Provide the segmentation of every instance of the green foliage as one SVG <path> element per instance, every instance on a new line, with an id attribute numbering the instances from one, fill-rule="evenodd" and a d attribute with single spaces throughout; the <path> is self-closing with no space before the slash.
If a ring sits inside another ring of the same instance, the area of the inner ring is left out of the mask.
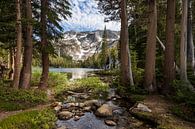
<path id="1" fill-rule="evenodd" d="M 100 64 L 101 68 L 102 68 L 106 69 L 106 65 L 108 58 L 108 47 L 107 34 L 106 27 L 105 27 L 102 38 L 101 51 L 99 55 L 100 60 Z"/>
<path id="2" fill-rule="evenodd" d="M 74 87 L 72 87 L 77 89 L 77 88 L 81 89 L 80 88 L 86 89 L 90 89 L 96 92 L 102 92 L 100 91 L 105 92 L 107 91 L 109 87 L 108 84 L 104 83 L 97 77 L 87 77 L 89 78 L 78 79 L 80 80 L 75 80 L 73 83 Z"/>
<path id="3" fill-rule="evenodd" d="M 62 91 L 67 88 L 68 85 L 66 84 L 68 83 L 67 74 L 63 73 L 53 72 L 51 72 L 50 71 L 49 76 L 48 82 L 49 88 L 52 88 L 56 94 Z M 39 70 L 35 70 L 32 75 L 31 85 L 33 86 L 37 86 L 39 83 L 41 75 L 41 71 Z"/>
<path id="4" fill-rule="evenodd" d="M 190 84 L 179 80 L 175 80 L 173 83 L 173 86 L 175 90 L 175 96 L 174 94 L 173 99 L 177 104 L 177 105 L 173 107 L 172 112 L 180 117 L 181 117 L 187 120 L 191 121 L 195 121 L 195 92 L 190 88 Z"/>
<path id="5" fill-rule="evenodd" d="M 54 57 L 50 57 L 50 66 L 52 67 L 56 67 L 71 68 L 75 68 L 76 66 L 76 68 L 80 67 L 80 63 L 72 60 L 72 57 L 68 56 L 66 56 L 60 57 L 56 56 Z"/>
<path id="6" fill-rule="evenodd" d="M 107 95 L 109 87 L 108 84 L 105 83 L 101 81 L 99 77 L 87 77 L 89 78 L 84 78 L 76 80 L 69 82 L 67 87 L 63 90 L 65 92 L 59 92 L 56 96 L 57 99 L 64 100 L 64 98 L 62 98 L 63 94 L 70 90 L 73 91 L 79 92 L 83 92 L 87 93 L 88 92 L 92 93 L 92 96 L 90 97 L 97 98 L 108 96 Z M 100 95 L 101 93 L 101 97 Z"/>
<path id="7" fill-rule="evenodd" d="M 188 121 L 195 122 L 195 109 L 193 108 L 188 107 L 184 105 L 175 105 L 177 106 L 172 107 L 171 112 L 172 110 L 172 113 Z"/>
<path id="8" fill-rule="evenodd" d="M 97 74 L 101 76 L 115 76 L 119 75 L 119 70 L 117 69 L 114 69 L 110 70 L 104 70 L 94 71 L 93 73 Z"/>
<path id="9" fill-rule="evenodd" d="M 175 96 L 173 97 L 176 102 L 180 103 L 184 103 L 192 107 L 195 107 L 195 92 L 191 90 L 190 86 L 191 85 L 187 83 L 179 80 L 175 80 L 173 83 L 173 86 L 175 90 Z"/>
<path id="10" fill-rule="evenodd" d="M 13 110 L 17 110 L 29 108 L 33 106 L 35 106 L 39 104 L 47 102 L 47 94 L 43 91 L 31 89 L 29 90 L 21 90 L 23 89 L 18 90 L 8 87 L 8 84 L 5 84 L 5 82 L 1 82 L 0 91 L 0 109 L 2 110 L 6 110 L 10 111 Z"/>
<path id="11" fill-rule="evenodd" d="M 53 129 L 55 127 L 55 123 L 56 119 L 55 114 L 51 109 L 44 109 L 39 111 L 37 110 L 26 112 L 21 113 L 13 116 L 9 116 L 9 117 L 4 119 L 1 121 L 0 122 L 0 129 Z"/>

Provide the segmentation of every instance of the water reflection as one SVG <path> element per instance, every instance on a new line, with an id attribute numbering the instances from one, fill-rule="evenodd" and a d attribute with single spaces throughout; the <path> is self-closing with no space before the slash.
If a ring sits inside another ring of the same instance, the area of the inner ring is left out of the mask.
<path id="1" fill-rule="evenodd" d="M 97 69 L 83 68 L 50 68 L 49 71 L 52 72 L 58 72 L 71 73 L 71 75 L 67 75 L 70 77 L 70 81 L 71 80 L 79 79 L 87 77 L 88 73 L 89 72 L 93 71 L 97 71 L 101 69 Z"/>

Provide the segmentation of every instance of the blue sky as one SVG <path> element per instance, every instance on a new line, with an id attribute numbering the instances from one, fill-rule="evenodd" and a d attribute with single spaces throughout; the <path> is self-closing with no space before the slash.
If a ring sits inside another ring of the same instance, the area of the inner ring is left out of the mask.
<path id="1" fill-rule="evenodd" d="M 70 1 L 72 8 L 71 13 L 72 11 L 72 17 L 67 20 L 68 21 L 63 21 L 63 26 L 65 31 L 71 31 L 69 30 L 80 31 L 88 31 L 99 30 L 97 29 L 103 30 L 105 25 L 106 25 L 107 29 L 119 31 L 120 29 L 120 24 L 117 22 L 111 22 L 105 23 L 104 20 L 105 16 L 102 14 L 100 14 L 98 9 L 97 8 L 97 2 L 96 2 L 93 0 L 70 0 Z"/>

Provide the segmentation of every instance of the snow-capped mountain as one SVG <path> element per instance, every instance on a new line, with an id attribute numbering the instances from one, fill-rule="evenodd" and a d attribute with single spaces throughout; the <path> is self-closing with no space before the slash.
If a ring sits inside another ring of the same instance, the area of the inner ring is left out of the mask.
<path id="1" fill-rule="evenodd" d="M 81 32 L 82 31 L 89 31 L 100 30 L 104 29 L 105 24 L 107 28 L 108 29 L 118 31 L 120 30 L 120 23 L 115 21 L 106 22 L 106 24 L 104 21 L 105 15 L 100 13 L 98 8 L 97 1 L 95 0 L 69 0 L 71 7 L 72 17 L 68 18 L 68 19 L 63 21 L 62 24 L 65 31 L 70 31 L 72 30 Z"/>
<path id="2" fill-rule="evenodd" d="M 54 42 L 54 46 L 58 55 L 68 55 L 72 56 L 73 60 L 84 60 L 91 56 L 95 53 L 100 51 L 102 39 L 103 31 L 101 30 L 96 30 L 98 31 L 84 32 L 79 32 L 71 31 L 65 32 L 64 37 L 63 39 Z M 107 30 L 107 40 L 109 44 L 109 47 L 115 46 L 116 45 L 119 38 L 119 32 L 117 31 L 113 31 Z"/>

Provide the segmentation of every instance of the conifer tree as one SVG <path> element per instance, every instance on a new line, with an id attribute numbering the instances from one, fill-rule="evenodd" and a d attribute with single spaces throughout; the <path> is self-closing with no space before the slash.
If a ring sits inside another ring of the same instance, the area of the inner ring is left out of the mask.
<path id="1" fill-rule="evenodd" d="M 101 68 L 102 68 L 106 69 L 106 65 L 108 57 L 108 46 L 107 35 L 107 31 L 105 26 L 102 38 L 101 52 L 100 55 L 100 64 Z"/>

